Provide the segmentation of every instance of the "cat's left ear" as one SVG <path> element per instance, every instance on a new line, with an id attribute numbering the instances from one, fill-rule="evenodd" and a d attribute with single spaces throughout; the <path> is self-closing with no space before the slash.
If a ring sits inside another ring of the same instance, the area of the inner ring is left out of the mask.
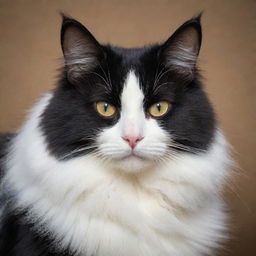
<path id="1" fill-rule="evenodd" d="M 175 71 L 179 74 L 184 75 L 187 77 L 191 77 L 194 73 L 201 44 L 202 35 L 201 28 L 200 19 L 201 15 L 197 17 L 190 20 L 186 22 L 180 27 L 176 30 L 174 34 L 162 45 L 161 51 L 164 63 L 168 69 Z"/>
<path id="2" fill-rule="evenodd" d="M 63 19 L 61 31 L 61 44 L 64 56 L 65 62 L 65 66 L 68 80 L 72 83 L 76 83 L 84 74 L 89 72 L 93 70 L 97 66 L 104 56 L 104 53 L 102 47 L 94 37 L 82 24 L 75 20 L 67 17 L 63 15 Z"/>

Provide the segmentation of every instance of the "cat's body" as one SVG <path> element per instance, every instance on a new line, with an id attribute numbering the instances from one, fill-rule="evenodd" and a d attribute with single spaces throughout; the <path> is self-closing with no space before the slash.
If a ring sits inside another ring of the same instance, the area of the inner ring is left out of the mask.
<path id="1" fill-rule="evenodd" d="M 11 256 L 63 255 L 96 256 L 191 256 L 212 255 L 223 239 L 226 225 L 223 203 L 219 194 L 227 173 L 227 168 L 230 163 L 227 144 L 216 123 L 212 109 L 201 87 L 195 65 L 200 46 L 201 34 L 199 19 L 193 19 L 183 25 L 165 44 L 137 49 L 124 49 L 108 46 L 101 46 L 82 25 L 73 20 L 65 18 L 62 29 L 62 46 L 66 64 L 59 87 L 53 92 L 46 95 L 36 104 L 24 126 L 11 140 L 5 140 L 2 150 L 8 152 L 2 154 L 4 177 L 2 183 L 0 237 L 0 254 Z"/>

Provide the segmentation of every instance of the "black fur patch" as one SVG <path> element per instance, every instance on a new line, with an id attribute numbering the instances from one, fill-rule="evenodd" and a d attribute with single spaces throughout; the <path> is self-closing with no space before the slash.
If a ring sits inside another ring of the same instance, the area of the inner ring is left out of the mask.
<path id="1" fill-rule="evenodd" d="M 4 174 L 4 168 L 3 164 L 4 158 L 8 152 L 8 148 L 12 138 L 14 137 L 14 134 L 8 133 L 6 134 L 0 134 L 0 181 Z"/>
<path id="2" fill-rule="evenodd" d="M 71 256 L 73 255 L 68 249 L 61 251 L 54 246 L 57 246 L 53 242 L 47 235 L 43 236 L 38 234 L 35 230 L 34 225 L 29 223 L 25 219 L 25 212 L 16 214 L 12 207 L 10 201 L 5 209 L 3 218 L 1 221 L 0 244 L 0 255 L 3 256 Z"/>

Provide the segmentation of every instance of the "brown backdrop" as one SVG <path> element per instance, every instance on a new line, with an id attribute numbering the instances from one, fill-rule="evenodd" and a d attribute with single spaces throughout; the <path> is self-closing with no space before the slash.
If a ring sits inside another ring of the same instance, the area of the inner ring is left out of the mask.
<path id="1" fill-rule="evenodd" d="M 234 156 L 239 166 L 238 174 L 230 183 L 226 193 L 226 197 L 231 209 L 232 221 L 232 238 L 221 255 L 243 256 L 256 255 L 254 247 L 256 242 L 256 194 L 255 151 L 256 143 L 255 98 L 256 94 L 255 75 L 256 5 L 256 1 L 242 0 L 208 1 L 202 0 L 190 1 L 178 0 L 180 1 L 163 0 L 159 1 L 143 0 L 101 0 L 63 0 L 17 1 L 0 0 L 0 132 L 15 131 L 23 121 L 26 112 L 40 95 L 48 90 L 53 88 L 56 81 L 57 69 L 60 64 L 61 52 L 59 42 L 59 32 L 61 20 L 58 12 L 63 11 L 83 22 L 101 42 L 108 42 L 126 47 L 139 46 L 148 43 L 165 40 L 180 25 L 186 20 L 203 10 L 204 14 L 202 19 L 203 31 L 203 43 L 200 56 L 202 69 L 206 82 L 205 88 L 214 106 L 223 129 L 234 149 Z"/>

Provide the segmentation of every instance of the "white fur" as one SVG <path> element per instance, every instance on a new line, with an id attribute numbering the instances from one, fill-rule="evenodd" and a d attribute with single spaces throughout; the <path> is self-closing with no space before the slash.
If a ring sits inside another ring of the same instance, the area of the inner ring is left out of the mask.
<path id="1" fill-rule="evenodd" d="M 171 68 L 183 73 L 186 72 L 190 72 L 194 69 L 197 59 L 197 54 L 193 48 L 186 47 L 181 44 L 177 44 L 175 48 L 175 51 L 171 51 L 169 52 L 169 56 L 167 57 L 167 61 L 166 65 Z"/>
<path id="2" fill-rule="evenodd" d="M 113 168 L 121 169 L 125 171 L 132 172 L 140 171 L 153 165 L 155 160 L 160 158 L 160 156 L 165 156 L 168 148 L 167 143 L 169 136 L 163 129 L 162 130 L 154 119 L 147 119 L 144 114 L 143 103 L 144 95 L 140 88 L 138 79 L 132 71 L 128 74 L 121 97 L 122 108 L 120 121 L 117 124 L 110 128 L 106 128 L 101 134 L 98 139 L 99 150 L 102 155 L 116 161 L 112 162 L 114 164 Z M 127 136 L 144 137 L 137 145 L 132 152 L 132 150 L 128 143 L 121 138 Z"/>
<path id="3" fill-rule="evenodd" d="M 86 155 L 66 161 L 57 161 L 47 150 L 45 141 L 38 125 L 41 114 L 49 102 L 51 95 L 46 95 L 33 110 L 28 120 L 14 140 L 7 164 L 8 172 L 5 178 L 6 185 L 11 188 L 17 196 L 17 207 L 30 207 L 30 218 L 38 223 L 40 232 L 47 232 L 58 241 L 61 247 L 70 246 L 76 255 L 97 256 L 197 256 L 210 254 L 222 239 L 226 221 L 222 202 L 218 195 L 227 174 L 227 167 L 230 163 L 226 142 L 221 132 L 217 131 L 214 141 L 208 151 L 196 155 L 185 153 L 181 153 L 174 158 L 162 163 L 157 163 L 148 159 L 154 159 L 166 153 L 165 141 L 167 136 L 154 120 L 145 118 L 142 114 L 142 107 L 139 103 L 143 98 L 134 75 L 130 73 L 125 86 L 122 97 L 122 103 L 127 116 L 121 116 L 120 122 L 113 127 L 105 130 L 100 138 L 99 142 L 110 146 L 110 154 L 106 149 L 101 149 L 103 153 L 111 158 L 111 162 L 102 162 L 94 156 Z M 138 145 L 137 154 L 145 156 L 145 160 L 140 160 L 132 166 L 133 158 L 123 165 L 121 159 L 130 154 L 129 147 L 124 140 L 114 141 L 126 132 L 125 125 L 127 121 L 138 133 L 143 133 L 144 138 Z M 129 103 L 131 96 L 135 103 Z"/>
<path id="4" fill-rule="evenodd" d="M 81 71 L 89 72 L 98 64 L 98 60 L 95 56 L 96 54 L 96 50 L 85 42 L 80 40 L 75 40 L 72 36 L 71 40 L 74 42 L 70 42 L 71 46 L 67 47 L 67 50 L 65 46 L 64 48 L 65 64 L 69 72 L 72 72 L 72 75 L 75 77 L 80 75 Z"/>

